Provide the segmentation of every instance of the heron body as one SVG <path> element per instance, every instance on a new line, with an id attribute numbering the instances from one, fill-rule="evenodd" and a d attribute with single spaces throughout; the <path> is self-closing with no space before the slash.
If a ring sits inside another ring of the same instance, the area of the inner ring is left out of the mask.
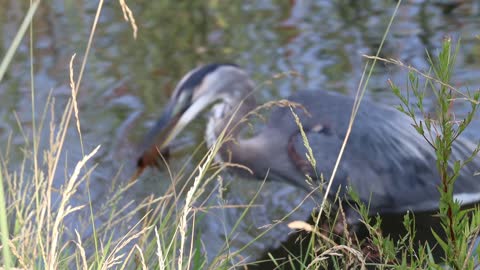
<path id="1" fill-rule="evenodd" d="M 234 139 L 225 142 L 219 152 L 219 159 L 243 165 L 249 168 L 257 179 L 267 179 L 273 181 L 285 181 L 295 186 L 309 189 L 305 175 L 315 178 L 323 173 L 324 179 L 329 179 L 347 131 L 354 99 L 328 91 L 300 91 L 287 99 L 302 105 L 308 113 L 298 107 L 294 112 L 299 116 L 316 161 L 315 169 L 306 159 L 306 149 L 298 126 L 289 107 L 278 107 L 273 109 L 266 125 L 254 135 L 247 138 L 242 136 L 243 125 L 235 125 L 257 106 L 253 96 L 254 84 L 246 73 L 236 65 L 224 64 L 211 64 L 191 70 L 178 84 L 160 119 L 146 136 L 138 163 L 139 170 L 154 164 L 158 153 L 155 149 L 162 149 L 191 121 L 207 107 L 213 104 L 206 130 L 206 141 L 211 146 L 225 129 Z M 398 213 L 406 211 L 430 211 L 438 208 L 440 178 L 437 172 L 434 150 L 416 131 L 411 125 L 411 119 L 394 109 L 364 101 L 360 107 L 330 192 L 331 197 L 338 193 L 348 201 L 347 187 L 352 187 L 363 202 L 370 204 L 370 214 L 383 213 Z M 463 168 L 454 188 L 454 197 L 467 205 L 480 201 L 480 176 L 473 176 L 480 168 L 480 157 L 475 157 L 472 162 Z M 453 145 L 452 160 L 462 160 L 467 158 L 476 146 L 473 142 L 465 138 L 459 138 Z"/>

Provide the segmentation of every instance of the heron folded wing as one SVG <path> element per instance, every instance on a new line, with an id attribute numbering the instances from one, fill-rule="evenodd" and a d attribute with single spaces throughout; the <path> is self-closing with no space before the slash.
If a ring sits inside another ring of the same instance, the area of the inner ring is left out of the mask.
<path id="1" fill-rule="evenodd" d="M 407 210 L 418 211 L 428 211 L 437 209 L 439 197 L 438 187 L 440 180 L 436 166 L 433 148 L 412 128 L 409 119 L 397 112 L 380 107 L 363 108 L 358 112 L 357 117 L 333 182 L 330 194 L 334 195 L 340 190 L 341 196 L 346 196 L 346 187 L 350 186 L 358 193 L 361 200 L 370 206 L 371 213 L 383 213 L 402 212 Z M 301 172 L 314 178 L 323 175 L 324 179 L 328 180 L 332 172 L 346 133 L 346 125 L 334 125 L 330 127 L 320 123 L 318 119 L 304 119 L 304 130 L 316 162 L 315 169 L 306 156 L 308 152 L 304 140 L 299 131 L 293 134 L 289 139 L 288 152 L 291 161 Z M 463 196 L 470 204 L 475 198 L 480 201 L 480 177 L 474 177 L 475 168 L 479 168 L 480 160 L 477 158 L 463 170 L 455 186 L 455 193 L 460 195 L 467 192 L 469 196 Z M 474 150 L 474 145 L 461 137 L 453 146 L 452 160 L 464 159 Z"/>

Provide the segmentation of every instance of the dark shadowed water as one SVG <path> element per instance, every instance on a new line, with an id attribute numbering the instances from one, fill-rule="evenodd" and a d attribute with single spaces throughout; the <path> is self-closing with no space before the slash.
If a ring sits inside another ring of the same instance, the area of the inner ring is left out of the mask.
<path id="1" fill-rule="evenodd" d="M 139 28 L 138 38 L 134 41 L 130 25 L 124 21 L 117 1 L 109 1 L 104 6 L 78 97 L 84 145 L 87 153 L 99 144 L 103 146 L 94 161 L 99 163 L 90 181 L 91 198 L 95 207 L 100 206 L 112 191 L 111 180 L 122 165 L 126 167 L 118 181 L 128 180 L 134 165 L 134 149 L 144 133 L 161 112 L 162 108 L 180 77 L 196 65 L 216 61 L 234 62 L 244 67 L 259 84 L 272 79 L 275 74 L 290 71 L 296 71 L 300 77 L 284 77 L 261 87 L 256 98 L 261 102 L 281 98 L 301 89 L 335 91 L 354 96 L 366 61 L 362 56 L 375 54 L 394 8 L 396 1 L 369 1 L 365 0 L 315 1 L 213 1 L 131 1 L 130 5 Z M 427 69 L 426 51 L 437 52 L 444 36 L 462 39 L 453 81 L 456 88 L 476 90 L 480 88 L 480 2 L 469 1 L 449 12 L 442 3 L 449 1 L 415 1 L 405 1 L 399 10 L 381 56 L 400 60 L 421 70 Z M 95 1 L 85 2 L 54 0 L 42 3 L 34 19 L 34 64 L 36 115 L 41 115 L 50 91 L 55 99 L 55 111 L 60 114 L 70 95 L 68 65 L 71 55 L 76 53 L 75 71 L 79 69 L 96 9 Z M 0 150 L 4 153 L 9 134 L 13 134 L 11 163 L 12 171 L 16 166 L 14 160 L 20 161 L 24 141 L 13 112 L 17 113 L 25 133 L 31 135 L 32 118 L 30 92 L 29 39 L 25 37 L 0 88 Z M 284 184 L 267 183 L 256 203 L 262 206 L 253 209 L 238 232 L 232 248 L 239 248 L 258 234 L 261 227 L 281 217 L 302 200 L 303 192 Z M 369 84 L 367 99 L 390 105 L 399 103 L 388 88 L 387 79 L 404 86 L 407 79 L 406 71 L 397 67 L 379 62 Z M 15 0 L 0 0 L 0 56 L 4 54 L 17 30 L 28 6 Z M 223 234 L 233 225 L 241 210 L 226 210 L 215 212 L 202 230 L 211 257 L 223 243 Z M 170 163 L 174 173 L 187 161 L 192 151 L 203 140 L 204 120 L 193 123 L 181 136 L 183 144 L 176 148 Z M 161 196 L 170 182 L 166 172 L 149 171 L 125 199 L 138 201 L 152 193 Z M 229 204 L 246 204 L 258 189 L 258 181 L 234 179 L 226 199 Z M 69 173 L 82 155 L 77 134 L 73 124 L 66 141 L 64 158 L 59 171 Z M 282 225 L 244 253 L 251 256 L 276 245 L 287 237 L 288 229 Z M 290 219 L 307 219 L 313 203 L 308 202 Z M 87 203 L 86 186 L 82 185 L 75 199 L 77 204 Z M 473 138 L 479 138 L 480 127 L 478 119 L 468 131 Z M 41 139 L 41 147 L 47 147 L 48 137 L 46 128 Z M 201 154 L 190 162 L 187 170 L 191 170 L 199 159 Z M 460 116 L 466 112 L 467 107 L 456 108 Z M 58 176 L 59 184 L 65 179 Z"/>

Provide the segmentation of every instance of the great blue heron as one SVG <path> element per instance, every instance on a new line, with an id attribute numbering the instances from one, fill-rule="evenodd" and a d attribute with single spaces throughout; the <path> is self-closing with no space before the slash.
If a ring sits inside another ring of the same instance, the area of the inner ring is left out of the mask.
<path id="1" fill-rule="evenodd" d="M 309 113 L 297 109 L 316 161 L 316 168 L 312 168 L 305 158 L 306 151 L 299 129 L 289 108 L 274 108 L 268 122 L 256 135 L 244 139 L 241 135 L 242 128 L 230 123 L 236 123 L 257 106 L 253 96 L 254 84 L 245 71 L 233 64 L 209 64 L 194 69 L 185 75 L 178 84 L 161 117 L 146 136 L 138 164 L 138 170 L 154 164 L 158 159 L 158 149 L 162 149 L 190 122 L 207 107 L 213 104 L 206 130 L 206 140 L 209 145 L 213 144 L 221 132 L 226 128 L 236 140 L 226 141 L 219 152 L 219 158 L 248 167 L 257 179 L 264 179 L 268 172 L 268 180 L 286 181 L 297 187 L 308 188 L 305 175 L 315 176 L 322 174 L 328 180 L 346 133 L 354 99 L 337 93 L 322 91 L 299 91 L 287 99 L 303 105 Z M 339 168 L 336 174 L 331 191 L 332 197 L 340 190 L 340 196 L 347 196 L 346 187 L 351 186 L 362 201 L 369 204 L 369 213 L 398 213 L 408 211 L 426 211 L 438 209 L 439 193 L 437 187 L 440 183 L 433 150 L 411 125 L 411 120 L 397 110 L 365 101 L 360 107 Z M 480 201 L 480 177 L 473 176 L 480 167 L 480 157 L 476 158 L 463 169 L 454 187 L 456 199 L 466 204 Z M 466 138 L 460 138 L 454 143 L 452 155 L 455 160 L 466 158 L 476 146 Z"/>

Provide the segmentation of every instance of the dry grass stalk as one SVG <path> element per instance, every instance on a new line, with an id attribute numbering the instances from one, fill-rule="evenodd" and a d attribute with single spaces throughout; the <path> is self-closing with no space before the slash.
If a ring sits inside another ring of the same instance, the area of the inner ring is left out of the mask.
<path id="1" fill-rule="evenodd" d="M 58 253 L 57 246 L 59 242 L 60 234 L 62 230 L 61 225 L 66 216 L 74 212 L 79 210 L 84 207 L 83 205 L 72 208 L 68 203 L 71 197 L 75 192 L 75 188 L 77 180 L 80 174 L 80 170 L 84 167 L 87 161 L 96 154 L 100 147 L 101 146 L 97 146 L 91 153 L 87 155 L 79 162 L 77 164 L 72 175 L 67 183 L 67 185 L 62 192 L 62 196 L 56 217 L 51 230 L 52 231 L 51 246 L 47 262 L 48 269 L 57 269 L 58 263 L 57 257 Z"/>
<path id="2" fill-rule="evenodd" d="M 131 10 L 127 5 L 125 0 L 119 0 L 122 10 L 125 21 L 130 22 L 131 25 L 133 30 L 133 36 L 135 40 L 137 37 L 138 28 L 136 24 L 135 19 Z"/>
<path id="3" fill-rule="evenodd" d="M 164 256 L 162 251 L 162 247 L 159 236 L 157 226 L 155 226 L 155 233 L 157 246 L 157 250 L 156 254 L 158 258 L 158 265 L 160 270 L 165 270 L 166 268 L 166 260 Z"/>
<path id="4" fill-rule="evenodd" d="M 82 240 L 77 230 L 75 230 L 75 233 L 77 237 L 77 241 L 74 241 L 75 245 L 77 246 L 80 253 L 81 262 L 83 267 L 83 269 L 88 269 L 88 267 L 85 250 L 82 245 Z"/>

